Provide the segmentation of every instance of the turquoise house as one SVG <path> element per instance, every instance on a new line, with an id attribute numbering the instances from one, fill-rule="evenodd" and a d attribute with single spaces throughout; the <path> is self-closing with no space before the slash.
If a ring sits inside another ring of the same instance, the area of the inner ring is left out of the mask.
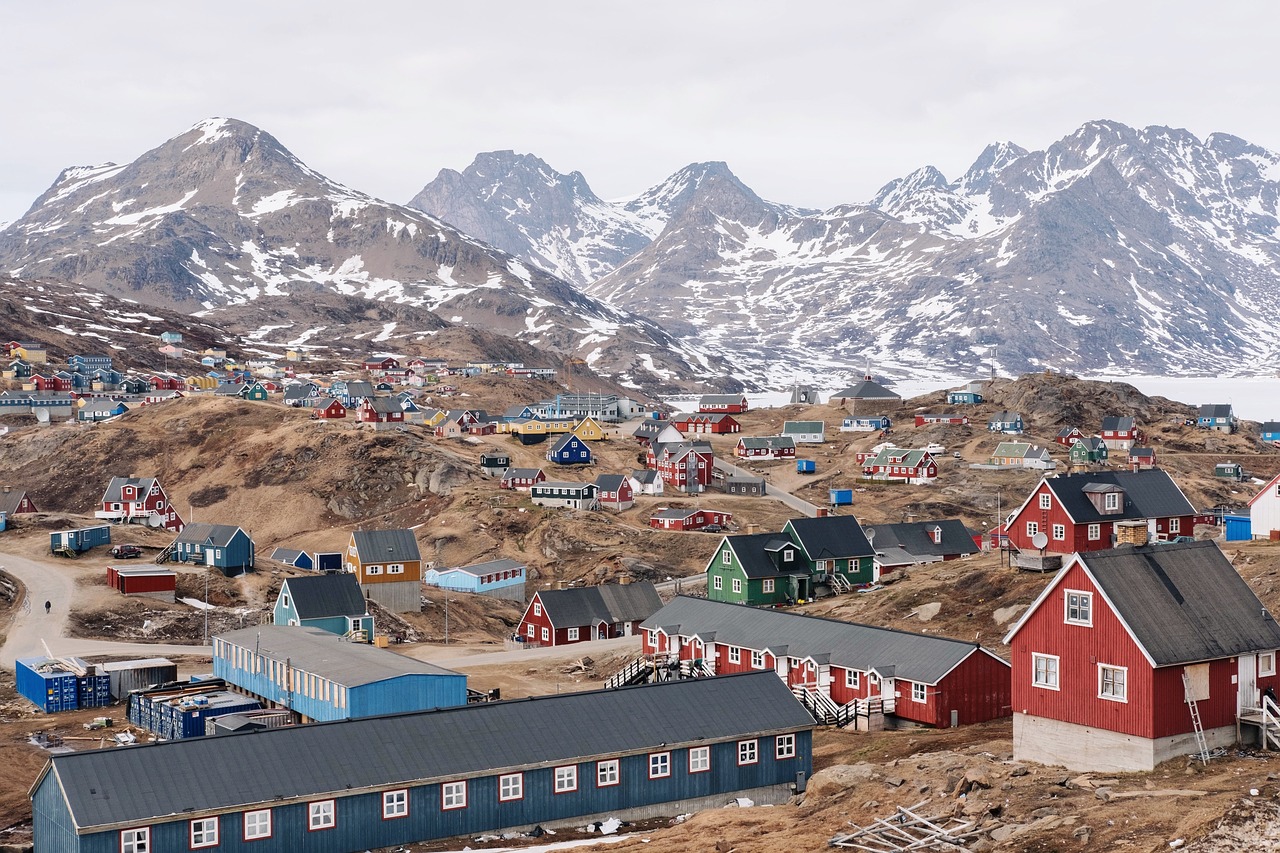
<path id="1" fill-rule="evenodd" d="M 374 635 L 374 619 L 369 613 L 355 575 L 346 573 L 334 573 L 284 579 L 273 610 L 274 625 L 311 627 L 361 642 L 372 642 Z"/>

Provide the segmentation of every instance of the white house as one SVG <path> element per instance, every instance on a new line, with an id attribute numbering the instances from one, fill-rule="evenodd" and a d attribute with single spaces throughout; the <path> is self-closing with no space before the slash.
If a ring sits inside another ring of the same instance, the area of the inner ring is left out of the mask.
<path id="1" fill-rule="evenodd" d="M 1280 531 L 1280 474 L 1267 482 L 1257 494 L 1249 501 L 1251 537 L 1257 539 L 1270 539 L 1274 531 Z"/>
<path id="2" fill-rule="evenodd" d="M 785 421 L 783 426 L 782 435 L 791 438 L 796 444 L 805 443 L 825 443 L 825 423 L 821 421 Z"/>

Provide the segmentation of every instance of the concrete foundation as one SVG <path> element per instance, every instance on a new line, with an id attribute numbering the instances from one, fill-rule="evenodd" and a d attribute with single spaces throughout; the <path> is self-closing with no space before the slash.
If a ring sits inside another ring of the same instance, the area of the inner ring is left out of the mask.
<path id="1" fill-rule="evenodd" d="M 1190 732 L 1159 739 L 1144 738 L 1086 726 L 1016 713 L 1013 719 L 1014 760 L 1061 766 L 1074 771 L 1105 772 L 1129 772 L 1150 771 L 1160 763 L 1194 753 L 1197 749 L 1194 733 Z M 1236 731 L 1234 725 L 1204 731 L 1209 749 L 1231 746 L 1236 743 Z"/>

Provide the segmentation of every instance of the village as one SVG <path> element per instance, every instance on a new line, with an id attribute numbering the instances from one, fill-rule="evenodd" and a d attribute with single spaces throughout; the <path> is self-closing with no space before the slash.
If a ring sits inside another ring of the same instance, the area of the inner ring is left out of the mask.
<path id="1" fill-rule="evenodd" d="M 177 333 L 161 340 L 166 357 L 208 369 L 189 375 L 118 370 L 108 355 L 52 354 L 37 342 L 10 341 L 0 504 L 0 571 L 14 579 L 2 662 L 16 673 L 0 726 L 18 795 L 4 802 L 6 826 L 24 828 L 39 850 L 274 849 L 448 849 L 449 839 L 504 845 L 623 818 L 649 849 L 707 849 L 697 832 L 738 850 L 775 849 L 759 836 L 804 817 L 812 845 L 895 851 L 932 843 L 943 849 L 1157 849 L 1218 819 L 1248 791 L 1280 792 L 1278 674 L 1280 586 L 1280 424 L 1239 421 L 1227 404 L 1186 405 L 1055 374 L 978 381 L 908 401 L 871 375 L 829 395 L 797 385 L 786 407 L 759 410 L 740 392 L 704 394 L 683 411 L 615 389 L 571 390 L 553 368 L 382 355 L 322 374 L 298 351 L 276 362 L 230 359 L 225 348 L 187 354 Z M 167 779 L 162 789 L 123 787 L 102 798 L 103 779 Z M 1148 799 L 1166 838 L 1125 817 Z M 1054 779 L 1051 805 L 1021 788 Z"/>

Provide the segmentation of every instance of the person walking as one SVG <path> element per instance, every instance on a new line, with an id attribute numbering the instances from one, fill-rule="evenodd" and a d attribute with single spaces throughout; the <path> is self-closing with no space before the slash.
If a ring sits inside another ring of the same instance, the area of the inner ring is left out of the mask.
<path id="1" fill-rule="evenodd" d="M 51 611 L 51 601 L 47 600 L 44 605 L 46 613 L 46 615 L 49 615 Z"/>

